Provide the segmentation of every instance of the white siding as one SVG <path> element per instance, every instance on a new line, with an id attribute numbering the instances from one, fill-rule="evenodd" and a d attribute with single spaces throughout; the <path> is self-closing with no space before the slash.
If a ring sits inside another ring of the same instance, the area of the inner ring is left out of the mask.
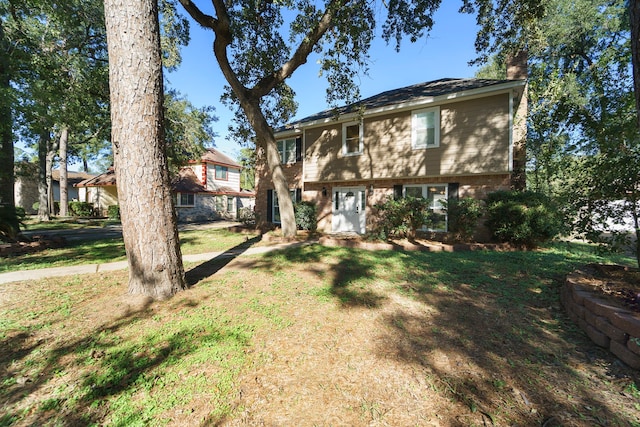
<path id="1" fill-rule="evenodd" d="M 206 189 L 213 191 L 222 187 L 226 187 L 238 192 L 240 191 L 240 170 L 228 167 L 228 180 L 219 180 L 215 179 L 215 164 L 207 164 L 207 178 Z"/>

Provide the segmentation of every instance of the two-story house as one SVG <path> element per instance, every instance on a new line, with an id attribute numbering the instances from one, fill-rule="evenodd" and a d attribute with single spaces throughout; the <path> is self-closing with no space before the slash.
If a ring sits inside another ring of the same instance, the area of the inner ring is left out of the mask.
<path id="1" fill-rule="evenodd" d="M 172 187 L 178 220 L 184 222 L 213 220 L 222 218 L 229 219 L 236 219 L 240 209 L 253 207 L 254 192 L 241 189 L 240 182 L 241 165 L 226 155 L 215 149 L 210 148 L 196 161 L 191 161 L 188 166 L 183 167 L 172 181 Z M 109 205 L 117 204 L 117 184 L 114 172 L 112 168 L 107 172 L 77 184 L 80 189 L 80 200 L 94 204 L 94 209 L 101 215 L 105 215 Z"/>
<path id="2" fill-rule="evenodd" d="M 489 192 L 501 189 L 524 188 L 524 173 L 527 105 L 526 98 L 526 53 L 513 58 L 509 64 L 506 80 L 470 79 L 442 79 L 387 91 L 336 110 L 329 110 L 304 118 L 276 131 L 275 135 L 292 198 L 315 202 L 318 212 L 318 230 L 325 232 L 349 232 L 366 233 L 375 215 L 374 206 L 388 197 L 411 196 L 426 198 L 439 219 L 433 226 L 433 231 L 447 231 L 447 219 L 440 200 L 456 197 L 482 198 Z M 279 223 L 278 199 L 263 159 L 259 155 L 257 168 L 256 215 L 262 226 Z"/>

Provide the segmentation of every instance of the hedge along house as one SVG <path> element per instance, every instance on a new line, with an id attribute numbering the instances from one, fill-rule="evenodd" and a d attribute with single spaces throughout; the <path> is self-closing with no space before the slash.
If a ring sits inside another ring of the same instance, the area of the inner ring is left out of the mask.
<path id="1" fill-rule="evenodd" d="M 240 189 L 240 177 L 241 165 L 217 150 L 209 148 L 198 161 L 191 161 L 189 165 L 182 168 L 172 180 L 172 187 L 177 216 L 179 221 L 183 222 L 206 221 L 220 219 L 236 219 L 241 208 L 253 209 L 254 192 Z M 84 189 L 82 201 L 92 203 L 98 215 L 105 216 L 108 210 L 108 206 L 117 204 L 117 185 L 114 172 L 111 167 L 110 170 L 92 179 L 81 182 L 77 186 Z"/>
<path id="2" fill-rule="evenodd" d="M 439 218 L 432 227 L 432 231 L 447 231 L 447 217 L 439 200 L 462 197 L 482 198 L 489 192 L 501 189 L 524 188 L 527 101 L 526 94 L 527 55 L 523 53 L 510 59 L 505 80 L 447 78 L 388 91 L 335 110 L 329 110 L 307 117 L 276 130 L 275 134 L 291 196 L 296 201 L 309 201 L 316 204 L 318 213 L 318 230 L 327 233 L 354 232 L 362 234 L 371 229 L 376 214 L 374 206 L 389 197 L 413 196 L 428 198 L 430 207 Z M 279 203 L 263 155 L 259 151 L 256 172 L 256 212 L 259 225 L 265 228 L 279 223 Z"/>

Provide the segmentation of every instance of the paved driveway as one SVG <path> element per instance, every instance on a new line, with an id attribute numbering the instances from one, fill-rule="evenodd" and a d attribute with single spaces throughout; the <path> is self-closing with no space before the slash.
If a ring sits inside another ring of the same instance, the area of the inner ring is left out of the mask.
<path id="1" fill-rule="evenodd" d="M 98 240 L 116 238 L 122 237 L 122 225 L 110 225 L 102 228 L 94 227 L 79 229 L 53 230 L 36 230 L 32 231 L 26 230 L 21 233 L 27 236 L 41 235 L 49 237 L 62 237 L 68 241 L 93 240 Z M 179 224 L 179 230 L 193 230 L 213 228 L 224 228 L 241 224 L 237 222 L 219 220 L 205 223 L 195 223 Z"/>

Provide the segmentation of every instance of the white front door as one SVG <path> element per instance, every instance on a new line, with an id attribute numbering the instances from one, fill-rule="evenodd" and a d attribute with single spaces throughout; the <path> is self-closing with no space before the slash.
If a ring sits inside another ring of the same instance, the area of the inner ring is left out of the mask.
<path id="1" fill-rule="evenodd" d="M 333 206 L 332 227 L 332 232 L 355 232 L 361 234 L 365 234 L 365 212 L 366 202 L 365 187 L 339 187 L 333 189 L 332 202 Z"/>

